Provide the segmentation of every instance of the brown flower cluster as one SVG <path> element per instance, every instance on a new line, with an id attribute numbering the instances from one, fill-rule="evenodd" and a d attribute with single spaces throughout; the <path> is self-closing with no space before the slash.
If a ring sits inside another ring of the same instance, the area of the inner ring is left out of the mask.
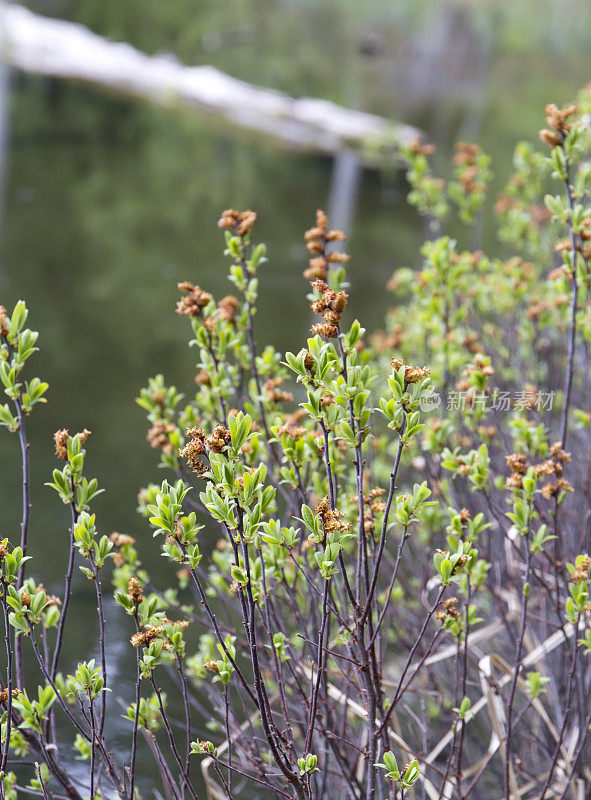
<path id="1" fill-rule="evenodd" d="M 131 546 L 135 543 L 135 539 L 128 535 L 116 532 L 112 532 L 109 537 L 109 541 L 113 543 L 115 547 L 115 550 L 113 554 L 113 561 L 115 566 L 119 568 L 126 563 L 126 558 L 121 549 L 127 546 Z"/>
<path id="2" fill-rule="evenodd" d="M 247 236 L 250 232 L 257 218 L 257 213 L 249 209 L 243 212 L 239 212 L 233 209 L 225 209 L 217 223 L 220 229 L 228 229 L 234 231 L 238 236 L 243 237 Z"/>
<path id="3" fill-rule="evenodd" d="M 236 317 L 238 309 L 240 305 L 239 301 L 234 295 L 227 295 L 218 302 L 217 307 L 217 313 L 219 318 L 224 321 L 233 323 Z"/>
<path id="4" fill-rule="evenodd" d="M 563 478 L 559 477 L 555 482 L 549 482 L 542 487 L 541 494 L 545 499 L 549 499 L 560 492 L 563 491 L 570 493 L 574 492 L 574 488 L 570 482 Z"/>
<path id="5" fill-rule="evenodd" d="M 591 217 L 587 217 L 583 220 L 582 225 L 583 227 L 580 233 L 580 236 L 583 241 L 591 241 Z"/>
<path id="6" fill-rule="evenodd" d="M 568 297 L 563 294 L 558 294 L 553 297 L 551 301 L 546 300 L 534 301 L 530 304 L 526 312 L 527 316 L 530 320 L 535 320 L 541 316 L 544 312 L 553 308 L 559 308 L 568 302 Z"/>
<path id="7" fill-rule="evenodd" d="M 474 164 L 477 157 L 481 151 L 481 149 L 478 145 L 460 141 L 455 144 L 455 153 L 453 159 L 454 164 L 458 166 L 470 166 Z"/>
<path id="8" fill-rule="evenodd" d="M 504 193 L 500 193 L 497 198 L 497 200 L 493 208 L 495 215 L 501 216 L 516 208 L 519 205 L 515 199 Z"/>
<path id="9" fill-rule="evenodd" d="M 189 569 L 184 567 L 175 572 L 177 578 L 181 584 L 181 588 L 186 588 L 186 587 L 191 576 L 191 573 Z"/>
<path id="10" fill-rule="evenodd" d="M 187 441 L 184 447 L 180 451 L 180 455 L 187 460 L 192 470 L 199 475 L 203 475 L 207 468 L 206 464 L 199 458 L 208 451 L 219 453 L 223 452 L 231 442 L 231 435 L 229 430 L 219 423 L 215 427 L 211 435 L 206 438 L 204 430 L 198 426 L 187 430 Z"/>
<path id="11" fill-rule="evenodd" d="M 63 460 L 67 460 L 68 456 L 67 449 L 67 444 L 69 437 L 69 431 L 66 429 L 61 429 L 56 431 L 53 436 L 57 458 Z M 91 431 L 85 428 L 83 431 L 78 433 L 79 438 L 81 443 L 84 444 L 91 433 Z"/>
<path id="12" fill-rule="evenodd" d="M 466 393 L 465 404 L 467 408 L 471 408 L 475 399 L 475 393 L 472 387 L 471 375 L 472 376 L 478 373 L 483 375 L 488 378 L 494 375 L 494 369 L 491 365 L 487 363 L 485 355 L 478 349 L 475 353 L 471 363 L 466 366 L 462 372 L 461 377 L 456 383 L 456 389 L 461 392 Z M 487 385 L 484 391 L 488 393 L 491 391 Z"/>
<path id="13" fill-rule="evenodd" d="M 428 367 L 419 368 L 412 365 L 404 365 L 404 362 L 395 356 L 391 361 L 392 368 L 397 371 L 404 366 L 405 372 L 405 379 L 406 383 L 411 384 L 417 383 L 430 375 L 430 368 Z"/>
<path id="14" fill-rule="evenodd" d="M 229 430 L 219 423 L 215 427 L 212 433 L 205 441 L 205 445 L 208 450 L 217 453 L 221 453 L 231 442 L 231 435 Z"/>
<path id="15" fill-rule="evenodd" d="M 308 429 L 298 424 L 302 419 L 306 418 L 307 415 L 304 409 L 298 408 L 292 413 L 286 416 L 282 425 L 277 427 L 276 432 L 277 436 L 288 435 L 295 439 L 299 439 L 308 433 Z"/>
<path id="16" fill-rule="evenodd" d="M 91 431 L 85 428 L 84 428 L 82 432 L 78 432 L 77 436 L 78 434 L 81 443 L 84 444 L 86 441 L 89 435 L 91 435 Z"/>
<path id="17" fill-rule="evenodd" d="M 471 513 L 468 508 L 463 507 L 460 511 L 459 515 L 462 526 L 466 526 L 471 517 Z"/>
<path id="18" fill-rule="evenodd" d="M 388 332 L 382 330 L 378 330 L 370 336 L 370 342 L 371 346 L 375 351 L 380 353 L 399 348 L 403 340 L 402 326 L 398 323 L 394 323 L 390 328 Z"/>
<path id="19" fill-rule="evenodd" d="M 564 464 L 570 462 L 572 456 L 563 450 L 560 442 L 555 442 L 550 448 L 550 457 L 532 467 L 537 477 L 556 475 L 556 481 L 545 483 L 541 490 L 541 495 L 548 500 L 560 491 L 573 492 L 573 486 L 563 478 Z M 511 471 L 511 475 L 506 480 L 506 487 L 521 489 L 523 476 L 526 474 L 528 467 L 526 454 L 520 453 L 514 453 L 506 457 L 507 464 Z"/>
<path id="20" fill-rule="evenodd" d="M 386 503 L 381 499 L 385 493 L 385 490 L 381 488 L 376 488 L 371 490 L 368 494 L 364 494 L 363 499 L 365 504 L 364 517 L 364 531 L 368 534 L 372 533 L 375 529 L 375 517 L 385 511 Z M 357 503 L 357 496 L 351 496 L 351 503 Z"/>
<path id="21" fill-rule="evenodd" d="M 201 315 L 202 311 L 212 300 L 212 295 L 207 292 L 187 281 L 178 283 L 178 289 L 186 294 L 177 302 L 176 313 L 182 316 L 197 317 Z"/>
<path id="22" fill-rule="evenodd" d="M 165 617 L 160 624 L 155 626 L 148 626 L 145 630 L 132 635 L 129 642 L 135 647 L 146 646 L 156 639 L 166 636 L 166 625 L 173 625 L 177 628 L 183 630 L 187 628 L 189 624 L 188 620 L 173 621 Z M 168 642 L 164 642 L 164 649 L 170 650 L 171 646 Z"/>
<path id="23" fill-rule="evenodd" d="M 564 451 L 561 442 L 555 442 L 550 448 L 550 452 L 551 458 L 536 467 L 537 474 L 549 475 L 554 474 L 557 476 L 555 482 L 548 482 L 542 487 L 541 494 L 545 499 L 549 499 L 562 491 L 570 493 L 574 491 L 573 486 L 566 479 L 562 477 L 565 463 L 569 463 L 571 459 L 571 454 Z"/>
<path id="24" fill-rule="evenodd" d="M 531 283 L 536 277 L 536 271 L 533 263 L 526 261 L 521 257 L 513 257 L 502 263 L 501 267 L 503 274 L 511 280 L 513 287 L 517 290 L 527 290 Z"/>
<path id="25" fill-rule="evenodd" d="M 570 453 L 565 452 L 563 448 L 561 442 L 554 442 L 549 449 L 550 453 L 555 460 L 564 463 L 568 463 L 571 461 L 571 457 Z"/>
<path id="26" fill-rule="evenodd" d="M 385 489 L 381 488 L 382 487 L 378 487 L 373 489 L 367 494 L 365 494 L 363 498 L 365 503 L 372 503 L 385 495 Z"/>
<path id="27" fill-rule="evenodd" d="M 329 502 L 328 497 L 324 497 L 315 508 L 315 513 L 320 516 L 322 521 L 325 532 L 344 532 L 350 529 L 351 525 L 342 519 L 343 513 L 337 509 L 331 509 Z"/>
<path id="28" fill-rule="evenodd" d="M 385 490 L 381 488 L 376 488 L 371 490 L 368 494 L 364 494 L 363 499 L 366 506 L 364 513 L 364 529 L 366 533 L 370 533 L 374 531 L 375 527 L 375 517 L 385 511 L 386 503 L 381 499 L 385 493 Z M 357 498 L 352 496 L 352 502 L 357 503 Z"/>
<path id="29" fill-rule="evenodd" d="M 529 306 L 526 313 L 528 318 L 533 321 L 537 319 L 546 311 L 551 308 L 551 304 L 547 301 L 543 300 L 536 302 L 532 302 Z"/>
<path id="30" fill-rule="evenodd" d="M 324 322 L 315 324 L 311 328 L 311 332 L 329 338 L 337 338 L 339 333 L 339 327 L 341 316 L 347 306 L 348 296 L 345 291 L 334 292 L 323 280 L 317 279 L 311 284 L 313 289 L 321 296 L 311 303 L 310 309 L 317 314 L 322 314 Z"/>
<path id="31" fill-rule="evenodd" d="M 473 374 L 478 372 L 483 374 L 486 377 L 492 377 L 494 374 L 494 368 L 486 362 L 486 357 L 481 352 L 477 352 L 474 357 L 471 364 L 466 367 L 462 374 L 464 377 L 468 377 Z"/>
<path id="32" fill-rule="evenodd" d="M 199 386 L 206 386 L 210 385 L 211 381 L 210 376 L 207 370 L 201 369 L 198 373 L 195 378 L 195 383 Z"/>
<path id="33" fill-rule="evenodd" d="M 170 436 L 176 429 L 173 423 L 162 420 L 156 420 L 148 431 L 146 435 L 147 440 L 153 449 L 161 449 L 165 455 L 171 455 L 174 451 L 174 446 L 170 440 Z"/>
<path id="34" fill-rule="evenodd" d="M 46 600 L 45 607 L 54 606 L 59 607 L 63 604 L 61 598 L 56 595 L 46 595 Z"/>
<path id="35" fill-rule="evenodd" d="M 437 612 L 436 617 L 441 624 L 444 624 L 449 621 L 459 619 L 460 613 L 457 608 L 457 597 L 451 597 L 444 601 L 444 609 L 446 610 L 441 609 Z"/>
<path id="36" fill-rule="evenodd" d="M 498 429 L 493 425 L 478 425 L 478 431 L 483 437 L 487 437 L 490 439 L 494 438 L 498 433 Z"/>
<path id="37" fill-rule="evenodd" d="M 477 268 L 484 257 L 484 254 L 482 250 L 475 250 L 459 253 L 455 252 L 455 251 L 450 254 L 450 262 L 453 264 L 466 264 L 471 268 Z"/>
<path id="38" fill-rule="evenodd" d="M 334 404 L 335 402 L 334 396 L 329 392 L 323 392 L 320 398 L 320 402 L 321 408 L 325 408 L 329 406 Z"/>
<path id="39" fill-rule="evenodd" d="M 280 389 L 284 382 L 283 378 L 279 377 L 267 379 L 264 385 L 265 399 L 266 397 L 267 402 L 276 403 L 289 402 L 293 401 L 293 393 Z"/>
<path id="40" fill-rule="evenodd" d="M 155 405 L 159 406 L 160 408 L 164 408 L 165 396 L 164 391 L 156 389 L 151 393 L 151 398 Z"/>
<path id="41" fill-rule="evenodd" d="M 9 695 L 8 689 L 0 688 L 0 704 L 3 704 L 7 702 Z M 17 698 L 21 691 L 17 688 L 13 688 L 11 693 L 13 699 Z"/>
<path id="42" fill-rule="evenodd" d="M 57 431 L 53 435 L 55 446 L 55 450 L 57 458 L 63 460 L 67 460 L 67 444 L 69 436 L 69 433 L 67 429 L 61 429 Z"/>
<path id="43" fill-rule="evenodd" d="M 464 337 L 462 341 L 462 345 L 472 354 L 483 353 L 483 347 L 479 340 L 478 333 L 474 332 L 470 332 Z"/>
<path id="44" fill-rule="evenodd" d="M 186 459 L 192 471 L 202 476 L 207 469 L 206 465 L 199 457 L 206 453 L 205 442 L 205 433 L 203 429 L 199 427 L 194 427 L 187 430 L 186 435 L 187 438 L 185 446 L 180 450 L 179 455 Z"/>
<path id="45" fill-rule="evenodd" d="M 546 119 L 549 129 L 543 129 L 539 131 L 539 138 L 546 144 L 551 147 L 557 146 L 562 144 L 564 136 L 571 130 L 573 123 L 567 120 L 577 111 L 577 107 L 574 103 L 560 110 L 555 104 L 550 104 L 545 107 Z"/>
<path id="46" fill-rule="evenodd" d="M 5 337 L 9 334 L 9 318 L 6 309 L 3 305 L 0 305 L 0 336 Z"/>
<path id="47" fill-rule="evenodd" d="M 456 151 L 453 160 L 455 165 L 460 167 L 458 178 L 463 190 L 467 195 L 476 192 L 484 192 L 486 188 L 485 184 L 478 180 L 479 174 L 479 168 L 476 162 L 477 156 L 482 152 L 478 145 L 461 142 L 456 143 Z"/>
<path id="48" fill-rule="evenodd" d="M 130 577 L 128 583 L 128 590 L 127 595 L 133 600 L 136 605 L 142 602 L 143 598 L 142 587 L 139 581 L 136 577 Z"/>
<path id="49" fill-rule="evenodd" d="M 457 574 L 457 572 L 465 566 L 468 560 L 468 556 L 464 554 L 460 555 L 456 562 L 455 566 L 452 571 L 452 574 Z M 450 552 L 446 550 L 445 551 L 437 548 L 435 552 L 448 560 L 450 556 Z M 455 598 L 451 598 L 448 600 L 455 600 Z"/>
<path id="50" fill-rule="evenodd" d="M 46 598 L 44 608 L 49 607 L 53 605 L 58 607 L 62 605 L 62 601 L 60 597 L 53 595 L 46 594 Z M 42 592 L 45 592 L 45 588 L 42 583 L 35 586 L 35 593 L 36 595 Z"/>
<path id="51" fill-rule="evenodd" d="M 116 547 L 122 547 L 131 545 L 135 544 L 135 540 L 132 536 L 115 531 L 110 534 L 109 539 Z"/>
<path id="52" fill-rule="evenodd" d="M 386 284 L 386 290 L 390 292 L 395 293 L 400 287 L 402 282 L 401 281 L 400 273 L 397 269 L 388 280 Z"/>
<path id="53" fill-rule="evenodd" d="M 363 524 L 365 534 L 370 534 L 374 532 L 375 528 L 375 522 L 371 510 L 366 508 L 364 512 L 364 520 Z"/>
<path id="54" fill-rule="evenodd" d="M 427 143 L 423 143 L 420 137 L 417 136 L 411 143 L 409 148 L 411 153 L 416 156 L 420 156 L 429 157 L 435 153 L 436 148 L 434 144 Z"/>
<path id="55" fill-rule="evenodd" d="M 505 457 L 507 464 L 511 471 L 511 476 L 506 480 L 506 484 L 508 487 L 521 488 L 522 482 L 522 478 L 525 474 L 527 470 L 527 458 L 525 454 L 521 453 L 514 453 Z"/>
<path id="56" fill-rule="evenodd" d="M 587 556 L 584 556 L 577 558 L 577 562 L 576 567 L 570 575 L 570 579 L 572 582 L 585 581 L 589 580 L 589 573 L 591 566 L 591 557 Z"/>
<path id="57" fill-rule="evenodd" d="M 543 203 L 534 203 L 529 206 L 528 210 L 530 221 L 535 228 L 540 229 L 546 226 L 551 217 L 551 213 Z M 519 203 L 515 198 L 505 193 L 500 193 L 493 208 L 495 215 L 502 216 L 515 209 L 519 209 Z M 517 189 L 524 183 L 518 176 L 513 175 L 510 181 Z"/>
<path id="58" fill-rule="evenodd" d="M 545 227 L 550 220 L 552 215 L 548 208 L 542 203 L 537 204 L 532 204 L 529 208 L 529 214 L 532 224 L 539 229 Z"/>
<path id="59" fill-rule="evenodd" d="M 329 221 L 324 211 L 318 210 L 316 214 L 316 226 L 306 231 L 305 236 L 306 247 L 310 254 L 309 266 L 303 273 L 306 280 L 326 280 L 330 263 L 347 263 L 350 257 L 346 254 L 336 251 L 326 253 L 326 247 L 328 243 L 336 241 L 344 241 L 346 237 L 342 231 L 334 229 L 329 229 Z"/>
<path id="60" fill-rule="evenodd" d="M 591 259 L 591 244 L 586 243 L 591 240 L 591 217 L 586 217 L 582 222 L 582 229 L 579 235 L 580 241 L 575 241 L 575 246 L 577 251 L 582 253 L 585 259 Z M 555 246 L 555 251 L 558 252 L 572 251 L 572 241 L 569 239 L 558 242 Z"/>
<path id="61" fill-rule="evenodd" d="M 312 355 L 309 350 L 304 348 L 299 352 L 304 354 L 304 366 L 307 370 L 311 372 L 313 370 L 315 363 L 314 357 Z"/>
<path id="62" fill-rule="evenodd" d="M 217 753 L 217 750 L 211 741 L 201 740 L 197 742 L 199 749 L 200 753 L 205 754 L 210 754 Z"/>
<path id="63" fill-rule="evenodd" d="M 151 642 L 160 637 L 165 633 L 166 629 L 164 625 L 160 625 L 156 626 L 151 626 L 142 631 L 135 634 L 130 638 L 130 643 L 135 647 L 145 646 L 150 644 Z"/>
<path id="64" fill-rule="evenodd" d="M 240 491 L 244 491 L 244 475 L 235 478 L 235 483 L 236 487 L 238 487 Z M 255 467 L 252 467 L 246 470 L 245 474 L 253 475 L 257 472 Z"/>
<path id="65" fill-rule="evenodd" d="M 550 282 L 564 278 L 565 278 L 569 281 L 572 281 L 572 273 L 564 266 L 553 269 L 548 275 L 546 280 Z"/>
<path id="66" fill-rule="evenodd" d="M 230 408 L 227 413 L 228 418 L 239 415 L 241 412 L 241 410 L 237 408 Z M 255 431 L 259 431 L 260 429 L 256 421 L 252 420 L 251 426 L 251 430 Z"/>

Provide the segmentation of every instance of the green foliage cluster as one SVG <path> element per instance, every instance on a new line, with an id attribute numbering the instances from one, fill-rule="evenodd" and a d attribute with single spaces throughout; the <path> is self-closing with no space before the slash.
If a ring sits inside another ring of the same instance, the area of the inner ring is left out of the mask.
<path id="1" fill-rule="evenodd" d="M 588 348 L 591 341 L 590 271 L 591 243 L 589 95 L 581 94 L 578 107 L 546 109 L 548 127 L 540 132 L 545 154 L 520 144 L 509 185 L 496 204 L 500 239 L 510 256 L 490 256 L 469 247 L 477 238 L 491 174 L 490 160 L 477 146 L 459 143 L 449 182 L 433 174 L 430 147 L 418 141 L 405 150 L 410 202 L 427 221 L 421 272 L 399 268 L 388 285 L 396 300 L 383 329 L 368 336 L 358 320 L 346 321 L 350 300 L 342 235 L 320 210 L 306 236 L 311 310 L 318 318 L 305 345 L 283 355 L 270 345 L 258 349 L 255 326 L 259 288 L 265 285 L 266 247 L 251 240 L 257 214 L 225 210 L 220 221 L 234 294 L 217 299 L 199 286 L 183 281 L 177 311 L 190 322 L 190 346 L 196 357 L 195 389 L 188 398 L 157 374 L 137 398 L 149 421 L 148 438 L 168 476 L 139 492 L 140 529 L 151 530 L 170 571 L 163 587 L 146 572 L 136 540 L 126 533 L 103 534 L 92 506 L 99 483 L 85 474 L 88 431 L 55 433 L 56 457 L 63 463 L 48 484 L 71 513 L 69 558 L 63 597 L 50 596 L 30 572 L 27 416 L 48 390 L 44 381 L 21 377 L 38 335 L 26 328 L 26 306 L 0 312 L 0 375 L 8 401 L 0 410 L 0 423 L 22 443 L 23 515 L 20 536 L 0 540 L 0 586 L 5 645 L 1 692 L 0 795 L 140 798 L 137 748 L 148 747 L 158 765 L 164 793 L 175 800 L 198 797 L 197 760 L 220 796 L 236 799 L 258 791 L 299 800 L 340 797 L 367 800 L 418 796 L 454 798 L 516 796 L 528 785 L 538 800 L 588 784 L 590 609 Z M 114 751 L 109 744 L 119 691 L 109 674 L 104 582 L 107 570 L 136 655 L 135 696 L 122 698 L 130 751 Z M 76 566 L 95 587 L 99 657 L 59 668 Z M 70 756 L 89 763 L 85 782 L 66 769 Z M 465 243 L 445 234 L 452 216 L 462 223 Z M 39 668 L 36 682 L 23 667 L 29 656 Z"/>

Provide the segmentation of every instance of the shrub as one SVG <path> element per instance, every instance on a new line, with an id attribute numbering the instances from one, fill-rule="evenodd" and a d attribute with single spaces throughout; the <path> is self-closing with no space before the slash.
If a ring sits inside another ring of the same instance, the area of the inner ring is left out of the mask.
<path id="1" fill-rule="evenodd" d="M 458 144 L 452 177 L 446 184 L 430 170 L 431 147 L 418 141 L 405 151 L 411 202 L 425 218 L 428 233 L 421 270 L 397 269 L 388 285 L 396 300 L 383 329 L 370 335 L 350 316 L 344 238 L 320 210 L 305 236 L 314 323 L 306 345 L 282 356 L 271 346 L 257 350 L 254 325 L 260 274 L 264 282 L 265 246 L 251 241 L 256 214 L 227 210 L 220 219 L 235 295 L 216 301 L 206 290 L 184 281 L 176 312 L 188 318 L 197 359 L 196 393 L 189 402 L 158 374 L 137 398 L 150 423 L 148 438 L 169 476 L 139 492 L 139 508 L 170 566 L 164 584 L 151 579 L 129 534 L 100 535 L 91 506 L 99 486 L 85 471 L 87 431 L 55 433 L 57 467 L 49 484 L 71 512 L 69 564 L 62 598 L 50 596 L 29 574 L 27 415 L 44 397 L 48 384 L 22 376 L 38 336 L 27 328 L 25 303 L 0 316 L 2 342 L 0 374 L 9 402 L 0 408 L 0 422 L 22 442 L 23 512 L 21 535 L 0 541 L 0 579 L 5 637 L 1 765 L 5 798 L 24 792 L 49 797 L 137 797 L 137 747 L 150 748 L 168 798 L 198 797 L 197 760 L 213 797 L 376 798 L 410 796 L 436 798 L 499 797 L 568 797 L 588 793 L 591 628 L 589 624 L 590 390 L 589 386 L 591 211 L 588 206 L 589 95 L 582 94 L 578 108 L 548 106 L 543 155 L 527 144 L 517 146 L 513 175 L 495 207 L 506 259 L 463 248 L 478 239 L 491 174 L 489 160 L 475 145 Z M 109 719 L 117 713 L 105 650 L 105 565 L 111 564 L 115 600 L 129 618 L 130 646 L 136 649 L 135 695 L 126 699 L 130 752 L 111 752 Z M 76 563 L 96 588 L 100 658 L 58 671 Z M 88 764 L 88 780 L 82 783 L 68 771 L 69 747 Z M 23 658 L 37 661 L 39 686 L 25 685 Z M 457 211 L 465 246 L 443 233 Z M 35 763 L 24 789 L 11 770 L 31 763 Z M 55 733 L 58 713 L 71 725 L 70 742 Z"/>

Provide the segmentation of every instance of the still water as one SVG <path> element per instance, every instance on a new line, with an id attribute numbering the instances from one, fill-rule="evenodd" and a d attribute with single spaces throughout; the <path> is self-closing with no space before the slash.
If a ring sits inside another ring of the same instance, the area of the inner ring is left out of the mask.
<path id="1" fill-rule="evenodd" d="M 230 291 L 221 235 L 215 223 L 223 207 L 252 208 L 260 213 L 255 235 L 268 244 L 270 260 L 261 275 L 261 301 L 255 324 L 259 345 L 271 342 L 281 351 L 301 348 L 307 331 L 306 285 L 301 275 L 306 258 L 301 236 L 329 195 L 331 159 L 282 153 L 263 142 L 241 140 L 193 114 L 141 107 L 82 88 L 13 75 L 8 170 L 0 232 L 0 302 L 9 307 L 24 297 L 30 309 L 29 325 L 40 332 L 40 351 L 30 362 L 29 374 L 49 381 L 48 405 L 39 407 L 28 423 L 32 467 L 31 562 L 29 569 L 52 592 L 61 593 L 67 546 L 68 512 L 44 484 L 54 465 L 52 433 L 62 426 L 74 431 L 89 427 L 87 469 L 106 491 L 94 502 L 99 532 L 126 532 L 136 537 L 143 560 L 157 581 L 168 574 L 147 525 L 135 512 L 137 488 L 163 477 L 145 437 L 146 421 L 133 400 L 149 376 L 161 372 L 182 391 L 191 393 L 195 358 L 187 346 L 189 325 L 174 314 L 178 280 L 192 280 L 218 296 Z M 370 331 L 379 327 L 389 300 L 383 287 L 395 266 L 417 263 L 422 226 L 404 201 L 404 181 L 395 173 L 366 172 L 362 177 L 350 239 L 352 297 L 351 310 Z M 489 86 L 478 115 L 476 138 L 499 159 L 494 166 L 499 187 L 510 169 L 508 148 L 521 136 L 534 137 L 544 100 L 566 101 L 577 90 L 580 68 L 570 75 L 546 76 L 554 94 L 545 97 L 542 80 L 507 86 Z M 61 665 L 70 670 L 78 659 L 96 656 L 95 600 L 92 586 L 78 574 Z M 19 455 L 17 438 L 0 429 L 0 535 L 15 538 L 19 517 Z M 134 675 L 134 652 L 128 644 L 129 626 L 114 610 L 108 655 L 114 690 L 109 703 L 130 699 Z M 442 121 L 442 114 L 425 114 L 413 121 L 442 142 L 444 153 L 470 113 Z M 128 747 L 128 724 L 117 722 L 111 736 L 112 747 Z M 152 762 L 144 751 L 140 768 L 148 797 Z M 507 107 L 521 109 L 520 121 L 503 124 L 502 112 Z"/>

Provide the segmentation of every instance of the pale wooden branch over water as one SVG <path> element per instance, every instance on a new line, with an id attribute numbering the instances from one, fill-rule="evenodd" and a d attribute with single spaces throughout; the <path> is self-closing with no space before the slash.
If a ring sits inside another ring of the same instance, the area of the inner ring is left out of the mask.
<path id="1" fill-rule="evenodd" d="M 78 80 L 165 106 L 184 106 L 212 114 L 238 127 L 263 135 L 288 148 L 335 154 L 347 149 L 356 151 L 365 163 L 379 164 L 392 160 L 398 144 L 411 142 L 420 132 L 411 126 L 392 122 L 382 117 L 346 108 L 325 100 L 309 98 L 293 98 L 281 92 L 255 86 L 232 77 L 211 66 L 187 66 L 165 55 L 148 56 L 128 44 L 109 41 L 79 24 L 39 16 L 20 6 L 0 3 L 0 56 L 5 63 L 25 71 L 54 77 Z"/>

